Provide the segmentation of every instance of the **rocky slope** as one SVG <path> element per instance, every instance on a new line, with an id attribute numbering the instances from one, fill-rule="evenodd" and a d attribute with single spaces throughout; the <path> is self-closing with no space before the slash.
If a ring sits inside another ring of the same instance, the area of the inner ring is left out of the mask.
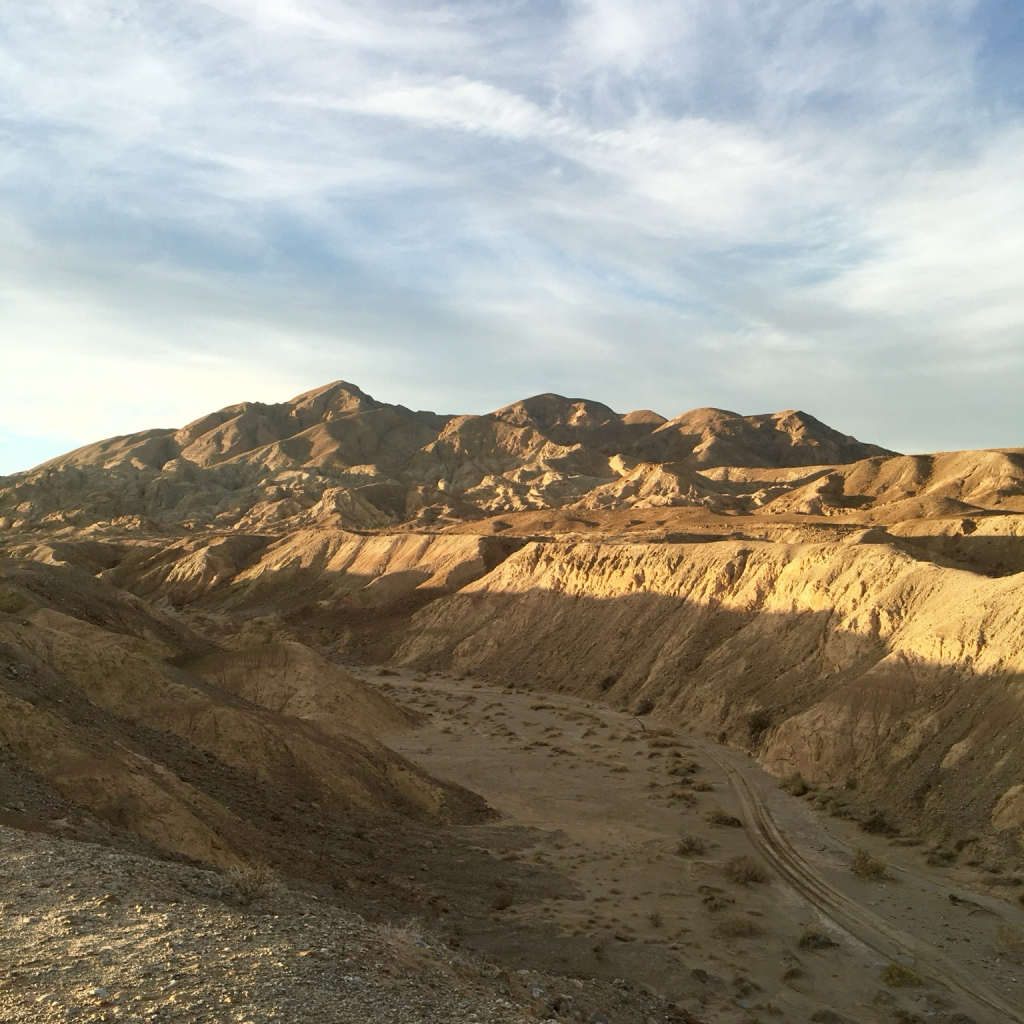
<path id="1" fill-rule="evenodd" d="M 478 820 L 486 814 L 482 800 L 432 779 L 381 744 L 378 737 L 413 724 L 409 714 L 298 643 L 226 652 L 144 601 L 71 567 L 10 560 L 0 567 L 0 771 L 5 789 L 18 790 L 30 780 L 29 797 L 11 797 L 4 806 L 45 826 L 49 822 L 94 838 L 96 820 L 143 838 L 155 848 L 227 866 L 240 864 L 254 847 L 290 857 L 291 831 L 298 827 L 323 836 L 355 814 L 396 815 L 427 822 Z"/>

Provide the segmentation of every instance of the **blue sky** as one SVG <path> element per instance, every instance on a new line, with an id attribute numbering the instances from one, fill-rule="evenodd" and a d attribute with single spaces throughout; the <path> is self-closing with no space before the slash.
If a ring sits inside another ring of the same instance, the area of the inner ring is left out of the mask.
<path id="1" fill-rule="evenodd" d="M 350 379 L 380 399 L 448 412 L 481 412 L 543 390 L 597 399 L 621 410 L 647 406 L 669 416 L 705 404 L 751 413 L 798 407 L 865 439 L 907 451 L 1024 444 L 1024 7 L 1016 0 L 590 0 L 429 3 L 424 0 L 41 0 L 0 10 L 0 472 L 10 472 L 98 437 L 183 422 L 240 399 L 278 401 L 336 378 Z"/>

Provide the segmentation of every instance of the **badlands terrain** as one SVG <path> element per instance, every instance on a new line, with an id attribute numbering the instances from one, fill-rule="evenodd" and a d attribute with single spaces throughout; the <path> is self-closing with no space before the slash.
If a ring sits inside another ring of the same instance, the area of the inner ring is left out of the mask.
<path id="1" fill-rule="evenodd" d="M 750 416 L 703 408 L 669 419 L 647 410 L 619 414 L 598 403 L 543 394 L 482 416 L 446 416 L 384 404 L 341 381 L 276 406 L 244 402 L 186 425 L 104 440 L 0 481 L 0 949 L 0 1020 L 621 1021 L 995 1022 L 1024 1020 L 1024 610 L 1024 449 L 902 455 L 842 434 L 802 411 Z"/>

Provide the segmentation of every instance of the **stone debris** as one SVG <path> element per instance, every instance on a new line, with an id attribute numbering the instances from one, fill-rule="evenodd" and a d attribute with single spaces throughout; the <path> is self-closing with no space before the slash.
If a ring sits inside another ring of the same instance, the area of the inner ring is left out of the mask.
<path id="1" fill-rule="evenodd" d="M 0 827 L 0 1020 L 5 1024 L 54 1024 L 68 1022 L 188 1022 L 192 1024 L 314 1024 L 425 1024 L 563 1024 L 567 1021 L 640 1024 L 679 1020 L 657 996 L 634 987 L 509 969 L 450 948 L 415 921 L 377 924 L 279 883 L 259 898 L 243 905 L 223 871 L 159 860 L 98 846 Z"/>

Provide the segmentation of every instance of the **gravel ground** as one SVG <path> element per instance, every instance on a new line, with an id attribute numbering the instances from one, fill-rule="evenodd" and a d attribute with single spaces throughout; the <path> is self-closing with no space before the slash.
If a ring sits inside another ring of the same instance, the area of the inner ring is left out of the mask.
<path id="1" fill-rule="evenodd" d="M 137 1021 L 257 1024 L 267 1021 L 367 1024 L 442 1022 L 449 1024 L 533 1024 L 538 1021 L 585 1021 L 594 1024 L 647 1024 L 684 1019 L 652 994 L 624 983 L 510 970 L 451 950 L 414 920 L 403 926 L 374 924 L 256 873 L 234 875 L 164 861 L 96 845 L 0 827 L 0 1023 L 43 1024 L 61 1021 Z"/>

